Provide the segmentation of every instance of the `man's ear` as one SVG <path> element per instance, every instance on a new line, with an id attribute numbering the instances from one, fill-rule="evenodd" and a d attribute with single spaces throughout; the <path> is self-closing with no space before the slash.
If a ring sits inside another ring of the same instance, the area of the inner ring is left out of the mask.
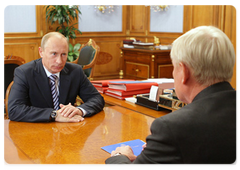
<path id="1" fill-rule="evenodd" d="M 190 70 L 189 69 L 184 63 L 180 62 L 179 65 L 181 67 L 182 75 L 182 80 L 181 80 L 183 84 L 186 84 L 188 81 L 190 77 Z"/>
<path id="2" fill-rule="evenodd" d="M 42 58 L 43 55 L 42 52 L 43 54 L 43 51 L 41 47 L 39 47 L 38 51 L 39 49 L 39 54 Z"/>

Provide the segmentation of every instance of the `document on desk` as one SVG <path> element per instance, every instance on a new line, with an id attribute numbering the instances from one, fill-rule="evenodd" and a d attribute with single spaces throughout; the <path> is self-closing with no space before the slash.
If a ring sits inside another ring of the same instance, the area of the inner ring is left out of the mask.
<path id="1" fill-rule="evenodd" d="M 156 101 L 158 100 L 156 100 L 157 98 L 158 88 L 159 90 L 158 86 L 151 86 L 149 97 L 149 100 Z"/>
<path id="2" fill-rule="evenodd" d="M 133 140 L 120 143 L 106 146 L 100 148 L 106 151 L 111 154 L 112 150 L 113 151 L 118 147 L 124 146 L 124 145 L 126 146 L 127 145 L 131 147 L 133 151 L 134 155 L 138 156 L 141 153 L 142 149 L 142 145 L 143 145 L 146 143 L 139 139 L 135 139 L 137 140 Z"/>
<path id="3" fill-rule="evenodd" d="M 117 81 L 113 82 L 109 82 L 109 89 L 111 89 L 129 91 L 137 90 L 150 89 L 152 85 L 154 85 L 158 86 L 158 83 L 154 82 L 146 81 L 126 81 L 124 82 L 120 81 Z"/>

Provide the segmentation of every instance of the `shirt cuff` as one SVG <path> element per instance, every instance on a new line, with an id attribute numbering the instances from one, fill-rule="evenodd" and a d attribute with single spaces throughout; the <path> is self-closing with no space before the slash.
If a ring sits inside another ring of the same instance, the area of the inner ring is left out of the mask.
<path id="1" fill-rule="evenodd" d="M 76 107 L 79 109 L 83 112 L 83 118 L 87 113 L 87 111 L 80 107 Z"/>

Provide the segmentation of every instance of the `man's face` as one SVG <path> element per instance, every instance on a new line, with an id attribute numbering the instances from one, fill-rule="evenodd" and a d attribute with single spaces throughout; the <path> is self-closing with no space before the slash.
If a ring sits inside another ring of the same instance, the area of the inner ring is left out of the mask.
<path id="1" fill-rule="evenodd" d="M 50 38 L 49 38 L 45 45 L 45 47 L 43 50 L 40 46 L 39 49 L 40 56 L 42 57 L 42 62 L 46 69 L 53 74 L 60 72 L 64 67 L 67 60 L 68 52 L 68 45 L 66 41 L 64 39 L 56 37 L 52 37 Z"/>

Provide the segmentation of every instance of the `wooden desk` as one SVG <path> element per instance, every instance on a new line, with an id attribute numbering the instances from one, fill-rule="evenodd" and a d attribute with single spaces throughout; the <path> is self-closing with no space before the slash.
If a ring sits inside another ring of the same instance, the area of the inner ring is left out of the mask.
<path id="1" fill-rule="evenodd" d="M 158 111 L 141 106 L 127 101 L 118 99 L 107 95 L 105 94 L 100 94 L 104 97 L 105 103 L 111 105 L 115 105 L 123 107 L 137 112 L 142 114 L 150 116 L 154 118 L 157 118 L 165 115 L 171 112 L 167 110 L 162 111 Z"/>
<path id="2" fill-rule="evenodd" d="M 139 139 L 145 141 L 146 137 L 150 134 L 150 126 L 154 119 L 150 117 L 122 107 L 116 106 L 111 106 L 109 107 L 105 107 L 103 111 L 91 117 L 85 118 L 84 122 L 76 123 L 58 123 L 54 122 L 50 123 L 33 123 L 17 122 L 6 120 L 4 122 L 5 129 L 4 130 L 4 156 L 7 163 L 15 164 L 26 163 L 59 164 L 103 164 L 106 158 L 107 158 L 111 155 L 100 148 L 104 146 L 130 140 Z"/>

